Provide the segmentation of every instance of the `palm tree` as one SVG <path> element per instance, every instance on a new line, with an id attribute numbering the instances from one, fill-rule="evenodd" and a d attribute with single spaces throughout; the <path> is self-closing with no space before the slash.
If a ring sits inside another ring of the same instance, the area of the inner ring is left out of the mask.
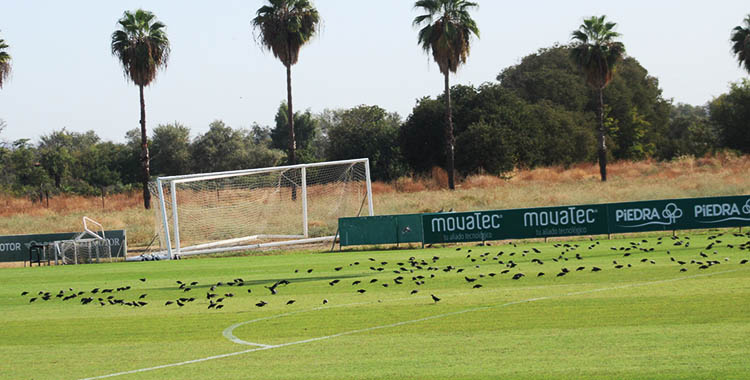
<path id="1" fill-rule="evenodd" d="M 612 80 L 617 64 L 622 60 L 625 53 L 624 44 L 614 40 L 621 35 L 613 30 L 617 23 L 606 21 L 606 15 L 598 17 L 594 16 L 585 20 L 579 28 L 571 34 L 574 41 L 571 51 L 572 60 L 585 72 L 587 83 L 598 92 L 599 102 L 598 114 L 599 118 L 599 148 L 598 152 L 601 180 L 606 182 L 606 166 L 607 162 L 606 133 L 604 125 L 604 111 L 603 90 Z"/>
<path id="2" fill-rule="evenodd" d="M 145 112 L 145 105 L 143 88 L 151 83 L 155 78 L 158 70 L 166 68 L 170 50 L 170 44 L 165 31 L 165 24 L 157 20 L 152 12 L 139 9 L 134 12 L 125 11 L 123 17 L 118 21 L 120 28 L 111 35 L 111 53 L 117 57 L 122 65 L 125 77 L 130 80 L 139 87 L 140 105 L 141 144 L 142 150 L 141 156 L 144 208 L 150 209 L 150 194 L 148 188 L 148 182 L 150 178 L 149 157 Z"/>
<path id="3" fill-rule="evenodd" d="M 750 73 L 750 14 L 744 19 L 744 26 L 736 26 L 733 30 L 731 37 L 732 47 L 732 51 L 737 57 L 739 65 L 742 66 Z"/>
<path id="4" fill-rule="evenodd" d="M 417 27 L 424 25 L 418 33 L 418 42 L 425 52 L 431 52 L 441 72 L 444 76 L 446 111 L 446 145 L 448 149 L 448 172 L 449 186 L 450 190 L 455 190 L 454 165 L 455 138 L 453 132 L 452 114 L 449 76 L 451 72 L 456 73 L 458 66 L 466 61 L 470 51 L 470 41 L 472 34 L 479 37 L 479 29 L 469 13 L 469 8 L 478 7 L 477 3 L 464 0 L 420 0 L 415 3 L 415 8 L 421 8 L 426 14 L 418 16 L 414 19 L 413 25 Z"/>
<path id="5" fill-rule="evenodd" d="M 5 50 L 9 47 L 2 38 L 0 41 L 0 87 L 1 89 L 7 77 L 9 76 L 11 68 L 10 64 L 11 56 Z"/>
<path id="6" fill-rule="evenodd" d="M 307 0 L 268 0 L 268 4 L 263 6 L 257 10 L 256 17 L 252 19 L 252 24 L 257 34 L 256 39 L 262 47 L 271 51 L 275 57 L 279 59 L 286 68 L 287 94 L 287 117 L 289 128 L 289 164 L 293 166 L 296 162 L 296 144 L 294 128 L 291 75 L 291 66 L 297 63 L 301 47 L 312 39 L 319 29 L 320 19 L 317 9 Z M 293 196 L 296 188 L 292 186 Z"/>

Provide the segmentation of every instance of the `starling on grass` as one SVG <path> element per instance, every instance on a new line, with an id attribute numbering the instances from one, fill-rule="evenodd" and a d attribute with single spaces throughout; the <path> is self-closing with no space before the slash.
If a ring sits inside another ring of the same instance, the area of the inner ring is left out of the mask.
<path id="1" fill-rule="evenodd" d="M 146 278 L 140 278 L 139 280 L 142 282 L 146 282 Z"/>
<path id="2" fill-rule="evenodd" d="M 294 299 L 292 299 L 288 301 L 287 300 L 286 305 L 291 305 L 296 302 Z"/>
<path id="3" fill-rule="evenodd" d="M 477 289 L 482 287 L 482 285 L 480 284 L 476 284 L 471 288 Z"/>
<path id="4" fill-rule="evenodd" d="M 322 304 L 324 304 L 324 305 L 328 303 L 328 300 L 327 299 L 323 299 Z"/>
<path id="5" fill-rule="evenodd" d="M 255 304 L 258 307 L 263 307 L 268 304 L 267 303 L 267 302 L 261 300 L 261 301 Z"/>
<path id="6" fill-rule="evenodd" d="M 24 296 L 28 294 L 28 291 L 23 291 L 21 294 L 21 296 Z"/>
<path id="7" fill-rule="evenodd" d="M 593 267 L 592 270 L 592 272 L 596 272 L 601 271 L 601 268 L 595 267 Z"/>
<path id="8" fill-rule="evenodd" d="M 358 289 L 357 292 L 361 294 L 365 293 L 367 291 L 364 289 Z"/>
<path id="9" fill-rule="evenodd" d="M 216 308 L 217 310 L 222 308 L 225 306 L 222 304 L 220 304 L 216 306 Z"/>
<path id="10" fill-rule="evenodd" d="M 361 283 L 361 281 L 359 280 L 357 280 L 352 283 L 353 286 Z"/>
<path id="11" fill-rule="evenodd" d="M 167 306 L 174 303 L 174 302 L 170 300 L 165 302 L 165 306 Z"/>
<path id="12" fill-rule="evenodd" d="M 525 276 L 523 273 L 518 273 L 514 275 L 513 275 L 512 279 L 515 280 L 517 280 Z"/>
<path id="13" fill-rule="evenodd" d="M 418 292 L 419 291 L 415 289 L 411 291 L 410 294 L 411 295 L 417 294 Z"/>
<path id="14" fill-rule="evenodd" d="M 337 267 L 333 269 L 336 271 L 340 271 L 343 267 Z"/>
<path id="15" fill-rule="evenodd" d="M 432 300 L 436 303 L 440 301 L 441 299 L 436 296 L 433 294 L 431 294 L 431 296 Z"/>

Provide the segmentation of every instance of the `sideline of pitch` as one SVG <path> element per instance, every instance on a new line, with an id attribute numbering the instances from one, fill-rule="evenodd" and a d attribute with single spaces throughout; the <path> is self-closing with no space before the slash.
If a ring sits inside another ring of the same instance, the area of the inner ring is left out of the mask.
<path id="1" fill-rule="evenodd" d="M 411 324 L 473 312 L 539 301 L 598 292 L 630 288 L 666 283 L 716 275 L 731 273 L 746 270 L 742 268 L 720 272 L 700 274 L 669 279 L 627 284 L 618 286 L 585 290 L 555 295 L 538 297 L 494 305 L 476 307 L 453 312 L 435 315 L 417 319 L 398 322 L 390 324 L 370 327 L 361 329 L 347 331 L 330 335 L 274 345 L 260 345 L 259 347 L 235 352 L 180 362 L 139 369 L 80 379 L 81 380 L 90 380 L 107 378 L 191 364 L 240 355 L 247 353 L 272 349 L 319 341 L 350 335 Z M 257 319 L 257 321 L 276 318 L 276 315 Z M 288 315 L 295 314 L 303 311 L 284 313 Z M 308 311 L 324 309 L 320 307 Z M 250 320 L 243 323 L 250 323 Z"/>

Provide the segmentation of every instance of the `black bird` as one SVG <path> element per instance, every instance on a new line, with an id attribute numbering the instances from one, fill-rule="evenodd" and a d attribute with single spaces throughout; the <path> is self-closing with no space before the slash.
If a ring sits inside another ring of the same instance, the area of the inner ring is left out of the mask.
<path id="1" fill-rule="evenodd" d="M 374 283 L 378 281 L 378 279 L 374 278 L 370 280 L 370 283 Z"/>
<path id="2" fill-rule="evenodd" d="M 476 278 L 473 278 L 465 277 L 465 279 L 468 283 L 472 283 L 472 282 L 476 281 Z"/>
<path id="3" fill-rule="evenodd" d="M 476 288 L 480 288 L 483 286 L 480 284 L 476 284 L 471 288 L 478 289 Z"/>
<path id="4" fill-rule="evenodd" d="M 357 280 L 352 283 L 353 286 L 361 283 L 361 281 L 359 280 Z"/>
<path id="5" fill-rule="evenodd" d="M 327 299 L 323 299 L 322 304 L 327 304 L 328 302 L 328 300 Z"/>
<path id="6" fill-rule="evenodd" d="M 746 259 L 744 259 L 740 261 L 740 264 L 744 264 L 748 263 L 748 260 Z"/>
<path id="7" fill-rule="evenodd" d="M 29 302 L 30 303 L 31 303 L 37 300 L 37 299 L 38 298 L 34 297 L 30 299 Z"/>
<path id="8" fill-rule="evenodd" d="M 178 300 L 177 302 L 176 300 L 176 303 L 179 307 L 183 307 L 184 306 L 184 302 L 183 304 L 182 302 Z"/>
<path id="9" fill-rule="evenodd" d="M 24 296 L 28 294 L 28 291 L 23 291 L 21 294 L 21 296 Z"/>
<path id="10" fill-rule="evenodd" d="M 217 310 L 222 308 L 225 306 L 222 304 L 220 304 L 216 306 L 216 308 Z"/>
<path id="11" fill-rule="evenodd" d="M 173 301 L 169 300 L 165 302 L 165 306 L 167 306 L 174 303 Z"/>
<path id="12" fill-rule="evenodd" d="M 539 272 L 537 276 L 538 277 L 544 276 L 546 274 L 543 272 Z"/>
<path id="13" fill-rule="evenodd" d="M 576 271 L 581 271 L 585 269 L 585 267 L 581 266 L 577 268 Z"/>
<path id="14" fill-rule="evenodd" d="M 343 267 L 337 267 L 333 269 L 336 271 L 340 271 Z"/>
<path id="15" fill-rule="evenodd" d="M 290 305 L 296 302 L 294 299 L 292 299 L 288 301 L 287 300 L 286 305 Z"/>
<path id="16" fill-rule="evenodd" d="M 307 273 L 311 273 L 313 270 L 314 269 L 309 269 L 308 268 Z"/>
<path id="17" fill-rule="evenodd" d="M 251 293 L 252 291 L 249 287 L 247 290 L 247 293 Z"/>
<path id="18" fill-rule="evenodd" d="M 517 280 L 525 276 L 523 273 L 516 273 L 512 278 L 513 280 Z"/>
<path id="19" fill-rule="evenodd" d="M 431 294 L 431 296 L 432 300 L 436 303 L 440 301 L 441 299 L 436 296 L 433 294 Z"/>
<path id="20" fill-rule="evenodd" d="M 142 299 L 146 297 L 148 295 L 146 294 L 141 294 L 139 297 L 139 299 Z"/>
<path id="21" fill-rule="evenodd" d="M 680 272 L 685 272 L 688 270 L 686 268 L 682 268 L 681 267 Z"/>
<path id="22" fill-rule="evenodd" d="M 261 300 L 261 301 L 255 304 L 258 307 L 262 307 L 268 304 L 266 302 Z"/>
<path id="23" fill-rule="evenodd" d="M 145 282 L 146 280 L 146 278 L 141 278 L 140 280 L 141 282 Z"/>
<path id="24" fill-rule="evenodd" d="M 358 289 L 357 292 L 361 294 L 365 293 L 367 291 L 364 289 Z"/>
<path id="25" fill-rule="evenodd" d="M 568 273 L 566 272 L 561 272 L 559 273 L 555 276 L 560 277 L 564 276 Z"/>
<path id="26" fill-rule="evenodd" d="M 417 294 L 418 292 L 419 291 L 415 289 L 411 291 L 410 294 L 411 295 Z"/>
<path id="27" fill-rule="evenodd" d="M 592 270 L 592 272 L 596 272 L 601 271 L 601 268 L 595 267 L 593 267 Z"/>
<path id="28" fill-rule="evenodd" d="M 330 286 L 333 286 L 340 281 L 339 279 L 335 279 L 330 282 L 329 283 Z"/>
<path id="29" fill-rule="evenodd" d="M 235 295 L 232 293 L 227 293 L 223 295 L 226 297 L 232 297 Z"/>

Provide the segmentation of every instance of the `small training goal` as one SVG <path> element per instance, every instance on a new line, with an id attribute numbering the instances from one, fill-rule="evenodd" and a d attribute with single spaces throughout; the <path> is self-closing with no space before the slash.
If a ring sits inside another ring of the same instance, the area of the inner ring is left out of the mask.
<path id="1" fill-rule="evenodd" d="M 294 244 L 319 243 L 335 239 L 339 217 L 373 215 L 373 205 L 368 158 L 349 160 L 222 172 L 160 177 L 151 184 L 151 192 L 156 200 L 156 224 L 161 250 L 151 258 L 170 259 L 188 255 L 234 251 Z"/>
<path id="2" fill-rule="evenodd" d="M 88 263 L 111 262 L 112 258 L 111 246 L 105 235 L 104 229 L 102 225 L 90 218 L 83 216 L 83 231 L 72 238 L 68 240 L 61 240 L 48 243 L 43 246 L 45 258 L 49 260 L 54 260 L 55 264 L 83 264 Z"/>

